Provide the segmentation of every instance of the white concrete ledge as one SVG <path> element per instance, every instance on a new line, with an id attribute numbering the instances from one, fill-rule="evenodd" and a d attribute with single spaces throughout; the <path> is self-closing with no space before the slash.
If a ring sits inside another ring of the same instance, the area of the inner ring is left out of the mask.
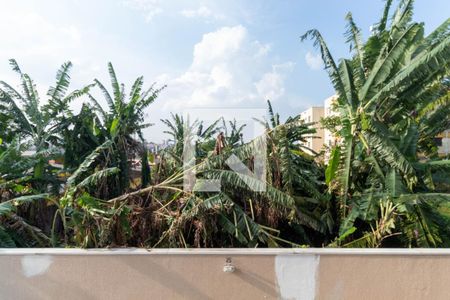
<path id="1" fill-rule="evenodd" d="M 369 299 L 449 299 L 450 291 L 448 276 L 450 269 L 450 249 L 346 249 L 314 248 L 280 249 L 157 249 L 150 250 L 132 248 L 100 249 L 64 249 L 60 248 L 32 249 L 0 249 L 0 299 L 63 299 L 67 300 L 92 299 L 232 299 L 359 299 L 363 297 Z M 226 271 L 232 266 L 233 272 Z"/>
<path id="2" fill-rule="evenodd" d="M 410 248 L 401 248 L 363 249 L 355 248 L 351 249 L 333 248 L 286 248 L 282 249 L 274 248 L 236 248 L 184 249 L 164 249 L 160 248 L 156 249 L 130 248 L 91 249 L 70 248 L 2 248 L 0 251 L 0 256 L 5 255 L 66 255 L 70 256 L 75 255 L 267 255 L 271 256 L 276 255 L 340 255 L 344 256 L 353 255 L 376 256 L 397 256 L 446 256 L 450 255 L 450 249 Z"/>

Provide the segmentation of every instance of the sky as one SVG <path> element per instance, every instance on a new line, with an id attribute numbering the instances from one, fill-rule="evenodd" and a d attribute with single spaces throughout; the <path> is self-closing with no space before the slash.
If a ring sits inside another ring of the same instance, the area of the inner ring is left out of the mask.
<path id="1" fill-rule="evenodd" d="M 301 43 L 299 38 L 306 30 L 315 28 L 321 31 L 335 59 L 348 56 L 349 47 L 345 42 L 345 16 L 350 10 L 365 39 L 370 35 L 370 26 L 379 20 L 385 3 L 380 0 L 221 0 L 63 0 L 28 0 L 12 1 L 0 0 L 0 78 L 14 86 L 20 84 L 17 75 L 10 68 L 8 59 L 15 58 L 23 71 L 33 76 L 44 103 L 46 89 L 54 83 L 56 71 L 63 62 L 72 61 L 71 89 L 79 88 L 97 79 L 108 84 L 107 62 L 112 62 L 119 78 L 129 89 L 136 78 L 143 75 L 146 85 L 168 86 L 146 112 L 146 122 L 156 124 L 143 132 L 147 140 L 159 142 L 168 137 L 163 134 L 164 127 L 159 119 L 169 117 L 170 112 L 183 114 L 187 110 L 198 108 L 225 109 L 254 109 L 259 112 L 266 107 L 266 100 L 270 99 L 274 108 L 283 118 L 296 115 L 310 106 L 322 106 L 324 99 L 332 95 L 333 91 L 317 50 L 310 41 Z M 427 34 L 449 17 L 450 0 L 416 0 L 415 20 L 425 22 Z M 72 104 L 74 111 L 80 108 L 83 98 Z M 94 95 L 107 107 L 99 92 L 94 90 Z"/>

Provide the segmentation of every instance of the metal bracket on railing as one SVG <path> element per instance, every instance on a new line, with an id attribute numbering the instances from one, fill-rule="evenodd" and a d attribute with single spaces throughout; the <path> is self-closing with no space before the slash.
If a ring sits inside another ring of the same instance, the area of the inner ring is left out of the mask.
<path id="1" fill-rule="evenodd" d="M 223 268 L 223 272 L 228 273 L 232 273 L 234 272 L 236 268 L 235 267 L 232 263 L 232 261 L 231 257 L 227 257 Z"/>

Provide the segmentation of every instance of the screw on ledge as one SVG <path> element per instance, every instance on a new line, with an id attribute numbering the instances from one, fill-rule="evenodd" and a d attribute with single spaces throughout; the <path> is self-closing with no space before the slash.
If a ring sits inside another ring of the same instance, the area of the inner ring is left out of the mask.
<path id="1" fill-rule="evenodd" d="M 232 263 L 232 261 L 231 257 L 227 257 L 223 268 L 223 272 L 228 273 L 232 273 L 234 272 L 236 268 L 235 267 Z"/>

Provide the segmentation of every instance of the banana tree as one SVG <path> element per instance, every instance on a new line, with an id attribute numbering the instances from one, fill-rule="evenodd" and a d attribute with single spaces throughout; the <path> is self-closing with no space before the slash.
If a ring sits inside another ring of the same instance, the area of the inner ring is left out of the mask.
<path id="1" fill-rule="evenodd" d="M 6 111 L 6 107 L 0 103 L 0 151 L 4 150 L 8 145 L 8 144 L 12 142 L 14 138 L 16 129 L 15 126 L 13 118 L 8 114 L 4 111 Z"/>
<path id="2" fill-rule="evenodd" d="M 336 104 L 340 122 L 337 133 L 341 140 L 330 160 L 328 168 L 329 178 L 340 198 L 340 213 L 342 220 L 340 233 L 344 234 L 352 225 L 355 219 L 355 214 L 363 219 L 367 217 L 353 212 L 359 207 L 367 207 L 367 202 L 378 207 L 380 197 L 371 197 L 374 193 L 400 201 L 403 196 L 404 200 L 418 192 L 433 192 L 426 183 L 430 177 L 424 170 L 419 154 L 428 150 L 417 146 L 421 134 L 427 132 L 419 122 L 432 119 L 434 124 L 427 122 L 427 126 L 440 126 L 449 122 L 449 115 L 435 113 L 441 111 L 448 111 L 450 103 L 438 100 L 443 96 L 435 90 L 441 90 L 450 66 L 450 41 L 449 30 L 450 20 L 446 21 L 428 36 L 424 36 L 424 23 L 412 22 L 413 8 L 413 0 L 400 1 L 392 17 L 390 13 L 392 1 L 387 1 L 381 20 L 375 25 L 370 38 L 363 44 L 360 30 L 356 25 L 351 14 L 347 14 L 348 28 L 347 35 L 353 55 L 348 59 L 341 59 L 338 65 L 334 60 L 320 32 L 314 29 L 307 32 L 300 38 L 303 40 L 311 38 L 320 49 L 325 66 L 338 97 Z M 417 212 L 420 203 L 416 201 L 416 205 L 408 206 L 409 219 L 420 218 Z M 439 131 L 428 127 L 428 132 L 433 133 Z M 418 118 L 418 111 L 423 111 L 422 118 Z M 425 107 L 434 107 L 428 112 L 424 111 Z"/>
<path id="3" fill-rule="evenodd" d="M 121 170 L 118 175 L 116 194 L 120 194 L 124 192 L 128 189 L 130 182 L 130 160 L 134 158 L 137 154 L 146 155 L 141 145 L 144 141 L 142 130 L 152 125 L 151 123 L 145 122 L 145 109 L 154 102 L 165 86 L 156 89 L 154 85 L 145 90 L 143 89 L 144 81 L 142 76 L 137 78 L 133 84 L 127 100 L 127 96 L 124 84 L 119 83 L 114 69 L 111 63 L 108 63 L 108 69 L 111 81 L 112 93 L 97 79 L 94 80 L 95 84 L 101 91 L 108 105 L 109 110 L 104 110 L 97 100 L 90 93 L 88 96 L 94 109 L 99 115 L 103 124 L 95 124 L 96 130 L 101 130 L 109 140 L 113 141 L 113 152 L 109 158 L 111 161 L 110 167 L 117 167 Z M 136 137 L 140 138 L 137 141 Z"/>
<path id="4" fill-rule="evenodd" d="M 269 159 L 267 172 L 271 174 L 275 171 L 284 173 L 292 172 L 292 181 L 275 185 L 270 177 L 266 182 L 250 176 L 239 175 L 227 168 L 225 161 L 233 154 L 250 167 L 256 149 L 266 151 L 261 144 L 262 136 L 241 145 L 232 147 L 224 147 L 220 153 L 214 151 L 214 144 L 210 149 L 207 156 L 199 158 L 194 166 L 199 178 L 217 180 L 221 182 L 222 188 L 220 192 L 183 191 L 184 170 L 178 169 L 160 177 L 147 187 L 108 199 L 97 199 L 93 193 L 95 187 L 102 186 L 107 178 L 114 175 L 118 169 L 107 168 L 99 174 L 98 161 L 111 150 L 113 143 L 108 141 L 93 152 L 67 182 L 70 187 L 61 201 L 61 214 L 66 223 L 68 242 L 85 246 L 126 245 L 136 245 L 150 247 L 224 247 L 239 246 L 244 247 L 269 246 L 274 247 L 307 244 L 321 245 L 328 230 L 327 219 L 322 217 L 327 213 L 325 202 L 316 198 L 324 189 L 320 176 L 323 172 L 311 157 L 304 156 L 297 142 L 302 139 L 302 133 L 311 131 L 300 120 L 296 119 L 285 124 L 278 122 L 274 128 L 268 128 L 264 135 L 266 139 L 270 136 L 275 145 L 284 135 L 279 132 L 285 132 L 288 145 L 278 145 L 276 149 L 270 147 L 266 150 L 274 155 Z M 281 164 L 278 171 L 270 162 L 276 155 L 282 161 L 288 160 L 293 166 L 286 170 L 286 163 Z M 202 133 L 212 132 L 208 128 L 194 132 L 208 138 L 199 142 L 213 140 L 212 135 Z M 267 190 L 256 193 L 254 188 L 266 184 Z M 166 167 L 166 161 L 160 160 L 161 168 Z"/>
<path id="5" fill-rule="evenodd" d="M 322 171 L 312 158 L 305 154 L 301 149 L 300 141 L 304 140 L 304 135 L 315 131 L 297 118 L 289 118 L 284 124 L 274 114 L 269 104 L 269 114 L 273 124 L 262 121 L 266 128 L 266 132 L 250 141 L 234 147 L 224 147 L 202 161 L 195 167 L 198 177 L 217 180 L 221 182 L 221 190 L 218 194 L 206 193 L 194 193 L 195 197 L 191 201 L 202 206 L 200 201 L 219 201 L 216 205 L 223 208 L 220 212 L 220 228 L 225 240 L 230 240 L 232 234 L 235 239 L 233 244 L 251 247 L 257 245 L 279 246 L 284 245 L 298 245 L 298 243 L 321 244 L 333 225 L 332 219 L 328 219 L 326 200 L 322 194 L 324 186 L 321 180 Z M 238 174 L 230 169 L 227 162 L 231 156 L 237 157 L 251 172 L 255 170 L 255 153 L 266 150 L 266 174 L 265 179 L 256 178 L 250 174 Z M 237 125 L 232 121 L 234 131 L 239 132 Z M 264 191 L 256 192 L 263 186 L 267 187 Z M 238 134 L 226 136 L 240 136 Z"/>
<path id="6" fill-rule="evenodd" d="M 17 207 L 19 206 L 33 201 L 47 198 L 49 194 L 35 194 L 33 195 L 23 195 L 0 203 L 0 248 L 32 247 L 48 247 L 51 245 L 49 237 L 42 232 L 42 230 L 30 224 L 17 214 Z"/>
<path id="7" fill-rule="evenodd" d="M 47 167 L 48 169 L 48 160 L 50 155 L 59 152 L 59 149 L 62 145 L 62 134 L 64 130 L 69 124 L 68 120 L 72 115 L 69 106 L 70 102 L 86 93 L 91 86 L 89 85 L 81 89 L 68 93 L 70 78 L 69 74 L 72 64 L 69 62 L 62 64 L 56 75 L 56 81 L 55 85 L 49 88 L 46 95 L 47 97 L 47 104 L 41 104 L 39 95 L 36 86 L 31 78 L 27 73 L 23 73 L 15 60 L 11 58 L 10 63 L 13 70 L 20 76 L 21 86 L 21 92 L 19 92 L 6 82 L 0 80 L 0 102 L 5 113 L 9 116 L 13 118 L 18 137 L 30 146 L 36 152 L 33 156 L 35 163 L 33 167 L 33 176 L 38 181 L 43 181 Z"/>

